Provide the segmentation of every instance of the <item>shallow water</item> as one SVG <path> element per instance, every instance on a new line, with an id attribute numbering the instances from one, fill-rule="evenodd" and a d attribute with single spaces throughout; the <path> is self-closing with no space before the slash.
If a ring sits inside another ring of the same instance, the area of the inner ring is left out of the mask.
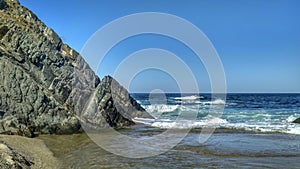
<path id="1" fill-rule="evenodd" d="M 299 168 L 300 164 L 300 135 L 268 133 L 261 133 L 229 132 L 225 133 L 221 132 L 217 132 L 210 137 L 205 143 L 198 143 L 199 135 L 199 131 L 193 131 L 188 134 L 179 144 L 172 149 L 162 154 L 152 157 L 137 159 L 129 158 L 118 156 L 106 151 L 93 142 L 86 134 L 65 135 L 57 136 L 40 136 L 39 138 L 45 141 L 46 145 L 53 151 L 55 156 L 64 161 L 65 165 L 74 168 Z M 119 131 L 124 134 L 136 137 L 148 137 L 163 132 L 155 128 L 149 128 L 140 126 Z M 102 132 L 101 136 L 106 137 Z"/>

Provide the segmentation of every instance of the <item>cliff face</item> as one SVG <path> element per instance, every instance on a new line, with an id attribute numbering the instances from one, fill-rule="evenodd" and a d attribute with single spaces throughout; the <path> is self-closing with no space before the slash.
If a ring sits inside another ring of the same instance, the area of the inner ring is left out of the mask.
<path id="1" fill-rule="evenodd" d="M 0 0 L 0 133 L 14 134 L 23 135 L 31 137 L 36 133 L 42 133 L 46 134 L 55 133 L 59 134 L 76 132 L 80 130 L 82 124 L 92 125 L 94 128 L 101 127 L 120 127 L 134 124 L 130 119 L 136 116 L 149 116 L 144 113 L 144 109 L 133 99 L 129 96 L 128 92 L 113 79 L 108 76 L 101 81 L 90 68 L 81 56 L 67 45 L 63 43 L 57 34 L 51 29 L 47 27 L 30 11 L 20 5 L 17 1 L 11 0 Z"/>

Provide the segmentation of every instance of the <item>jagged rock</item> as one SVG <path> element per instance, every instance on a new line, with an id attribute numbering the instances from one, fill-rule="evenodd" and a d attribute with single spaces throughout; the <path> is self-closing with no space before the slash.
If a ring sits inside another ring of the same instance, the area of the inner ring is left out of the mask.
<path id="1" fill-rule="evenodd" d="M 15 134 L 31 137 L 39 133 L 50 134 L 54 133 L 59 134 L 79 132 L 82 123 L 92 125 L 96 128 L 101 127 L 120 127 L 134 124 L 130 118 L 137 116 L 146 116 L 143 108 L 131 98 L 126 90 L 110 77 L 106 77 L 101 81 L 90 68 L 89 66 L 78 53 L 62 42 L 58 35 L 51 29 L 47 27 L 30 11 L 18 3 L 18 1 L 6 0 L 0 0 L 0 91 L 0 133 Z"/>
<path id="2" fill-rule="evenodd" d="M 108 126 L 117 127 L 121 127 L 130 125 L 134 124 L 133 122 L 125 119 L 131 119 L 135 117 L 151 118 L 150 114 L 144 113 L 140 113 L 144 111 L 144 110 L 134 99 L 129 96 L 128 91 L 124 88 L 115 80 L 111 76 L 106 76 L 100 83 L 95 90 L 94 95 L 92 100 L 89 104 L 88 108 L 83 111 L 84 113 L 80 116 L 85 120 L 84 124 L 96 130 L 99 126 L 103 126 L 110 127 Z"/>
<path id="3" fill-rule="evenodd" d="M 9 169 L 30 168 L 30 166 L 34 163 L 25 158 L 25 156 L 14 150 L 7 145 L 3 142 L 0 142 L 0 153 L 1 151 L 0 160 L 0 168 L 5 169 Z"/>
<path id="4" fill-rule="evenodd" d="M 297 119 L 292 122 L 294 123 L 299 123 L 300 125 L 300 118 L 297 118 Z"/>

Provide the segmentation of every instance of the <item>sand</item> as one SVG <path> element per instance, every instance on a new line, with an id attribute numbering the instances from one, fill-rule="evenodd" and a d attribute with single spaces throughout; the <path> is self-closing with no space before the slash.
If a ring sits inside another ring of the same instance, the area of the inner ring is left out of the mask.
<path id="1" fill-rule="evenodd" d="M 34 169 L 38 169 L 42 168 L 45 169 L 66 168 L 66 166 L 63 166 L 62 162 L 57 159 L 53 154 L 47 147 L 43 141 L 37 138 L 28 138 L 19 136 L 1 135 L 0 136 L 0 140 L 3 144 L 8 146 L 12 151 L 17 153 L 21 155 L 27 159 L 25 160 L 27 160 L 33 163 L 30 167 Z M 4 153 L 2 149 L 1 155 L 3 155 L 5 152 Z"/>

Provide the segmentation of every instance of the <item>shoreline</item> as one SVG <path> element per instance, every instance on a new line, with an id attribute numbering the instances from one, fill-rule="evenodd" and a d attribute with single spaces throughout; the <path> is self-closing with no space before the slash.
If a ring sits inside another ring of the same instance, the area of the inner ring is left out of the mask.
<path id="1" fill-rule="evenodd" d="M 271 159 L 275 163 L 274 157 L 284 161 L 277 161 L 278 165 L 284 166 L 284 162 L 289 161 L 294 167 L 295 161 L 300 155 L 297 151 L 299 147 L 298 141 L 299 135 L 283 133 L 250 132 L 246 131 L 242 132 L 227 131 L 223 132 L 219 130 L 213 133 L 211 137 L 207 142 L 200 144 L 196 141 L 199 137 L 199 131 L 192 130 L 185 139 L 169 151 L 157 156 L 135 160 L 118 156 L 106 151 L 93 142 L 86 133 L 73 134 L 67 135 L 41 135 L 35 138 L 29 138 L 18 136 L 4 135 L 0 135 L 0 142 L 3 142 L 16 152 L 21 154 L 33 163 L 32 168 L 69 168 L 98 166 L 96 168 L 113 168 L 117 167 L 122 168 L 129 168 L 137 166 L 141 166 L 146 162 L 148 167 L 158 167 L 153 161 L 165 159 L 165 166 L 171 161 L 179 165 L 180 161 L 175 160 L 178 158 L 182 158 L 194 168 L 201 164 L 202 167 L 213 165 L 220 166 L 225 162 L 228 167 L 240 165 L 245 166 L 251 165 L 256 162 L 254 169 L 259 165 L 274 166 L 270 163 L 266 162 Z M 140 126 L 136 126 L 131 128 L 127 128 L 120 131 L 121 133 L 129 136 L 146 137 L 152 137 L 164 131 L 157 128 L 147 128 Z M 243 160 L 243 163 L 230 163 L 222 158 L 231 159 L 235 161 Z M 210 159 L 210 162 L 204 161 L 203 166 L 200 161 L 206 158 Z M 283 147 L 274 149 L 274 145 L 279 145 Z M 198 162 L 194 161 L 189 159 L 196 159 L 201 160 Z M 292 151 L 289 146 L 296 148 Z M 186 155 L 179 155 L 182 153 Z M 288 161 L 286 157 L 290 158 Z"/>

